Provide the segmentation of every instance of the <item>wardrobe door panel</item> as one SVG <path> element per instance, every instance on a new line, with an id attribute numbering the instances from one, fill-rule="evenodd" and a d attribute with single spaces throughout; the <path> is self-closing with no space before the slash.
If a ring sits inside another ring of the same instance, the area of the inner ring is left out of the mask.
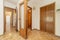
<path id="1" fill-rule="evenodd" d="M 55 9 L 54 4 L 49 4 L 51 5 L 46 6 L 46 31 L 50 33 L 54 34 L 54 19 L 55 21 L 54 16 L 54 11 L 55 13 L 54 9 L 54 7 Z"/>
<path id="2" fill-rule="evenodd" d="M 55 32 L 55 3 L 48 5 L 40 8 L 40 30 L 45 31 L 49 33 L 50 33 L 54 34 Z"/>
<path id="3" fill-rule="evenodd" d="M 40 14 L 40 27 L 41 31 L 45 31 L 45 7 L 43 7 L 39 10 L 41 11 Z"/>

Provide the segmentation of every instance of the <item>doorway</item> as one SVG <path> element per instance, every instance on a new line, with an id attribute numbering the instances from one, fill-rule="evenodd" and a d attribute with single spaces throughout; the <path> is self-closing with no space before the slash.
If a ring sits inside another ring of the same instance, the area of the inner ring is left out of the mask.
<path id="1" fill-rule="evenodd" d="M 8 7 L 4 7 L 4 33 L 8 33 L 14 30 L 16 30 L 16 9 L 13 9 Z M 14 17 L 15 17 L 15 18 L 14 19 Z"/>
<path id="2" fill-rule="evenodd" d="M 27 19 L 28 21 L 27 20 L 28 29 L 32 30 L 32 8 L 28 6 L 27 15 Z"/>
<path id="3" fill-rule="evenodd" d="M 40 30 L 46 32 L 50 33 L 55 34 L 55 3 L 51 3 L 53 4 L 50 4 L 46 6 L 40 8 Z"/>

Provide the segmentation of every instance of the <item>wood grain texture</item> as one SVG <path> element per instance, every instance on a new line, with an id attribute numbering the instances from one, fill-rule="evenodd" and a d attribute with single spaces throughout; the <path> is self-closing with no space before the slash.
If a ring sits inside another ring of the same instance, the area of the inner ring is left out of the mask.
<path id="1" fill-rule="evenodd" d="M 28 37 L 29 38 L 25 39 L 19 35 L 19 32 L 13 31 L 9 32 L 11 33 L 7 33 L 4 35 L 0 36 L 0 40 L 60 40 L 60 37 L 56 37 L 56 36 L 45 32 L 34 30 L 32 30 L 32 31 L 28 33 Z"/>
<path id="2" fill-rule="evenodd" d="M 40 26 L 41 24 L 40 28 L 42 32 L 43 31 L 50 33 L 55 34 L 55 3 L 51 4 L 50 4 L 46 6 L 40 8 L 40 14 L 41 12 L 40 16 L 41 20 L 40 18 Z"/>
<path id="3" fill-rule="evenodd" d="M 20 25 L 20 35 L 24 38 L 27 39 L 27 0 L 24 0 L 24 2 L 20 4 L 19 4 L 21 8 L 21 5 L 24 5 L 24 28 L 23 30 Z M 19 9 L 20 12 L 19 13 L 22 11 Z M 19 20 L 21 21 L 21 19 Z M 20 23 L 21 26 L 21 22 Z"/>
<path id="4" fill-rule="evenodd" d="M 28 7 L 27 14 L 27 21 L 28 29 L 32 30 L 32 8 L 30 7 Z"/>

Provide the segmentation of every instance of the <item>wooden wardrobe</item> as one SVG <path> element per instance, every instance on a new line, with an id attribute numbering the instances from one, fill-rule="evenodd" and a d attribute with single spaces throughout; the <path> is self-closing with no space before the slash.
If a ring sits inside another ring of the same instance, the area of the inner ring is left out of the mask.
<path id="1" fill-rule="evenodd" d="M 53 4 L 50 4 L 46 6 L 40 8 L 40 30 L 46 32 L 54 34 L 55 32 L 55 3 L 51 3 Z"/>

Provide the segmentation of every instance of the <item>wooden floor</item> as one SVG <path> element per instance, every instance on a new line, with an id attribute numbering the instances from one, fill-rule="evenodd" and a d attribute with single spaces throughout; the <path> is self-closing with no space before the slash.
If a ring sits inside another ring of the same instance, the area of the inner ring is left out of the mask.
<path id="1" fill-rule="evenodd" d="M 27 40 L 60 40 L 60 38 L 53 35 L 49 34 L 48 33 L 35 30 L 34 30 L 29 33 L 28 34 L 28 39 Z M 25 40 L 27 39 L 24 39 L 20 36 L 18 32 L 14 31 L 9 32 L 11 33 L 7 33 L 1 36 L 0 35 L 0 40 Z"/>

